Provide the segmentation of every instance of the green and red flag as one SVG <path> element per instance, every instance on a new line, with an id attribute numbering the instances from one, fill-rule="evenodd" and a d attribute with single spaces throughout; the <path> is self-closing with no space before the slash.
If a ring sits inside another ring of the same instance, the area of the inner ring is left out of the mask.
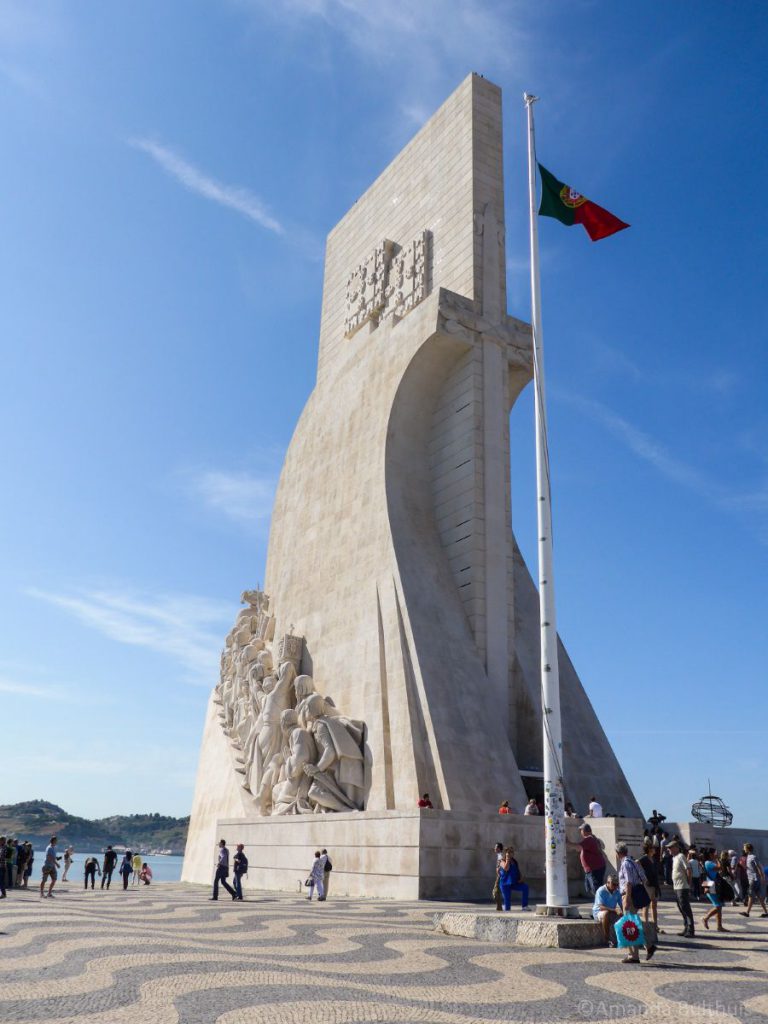
<path id="1" fill-rule="evenodd" d="M 542 194 L 539 214 L 552 217 L 567 225 L 582 224 L 589 235 L 592 241 L 600 240 L 630 226 L 555 177 L 539 163 L 542 185 Z"/>

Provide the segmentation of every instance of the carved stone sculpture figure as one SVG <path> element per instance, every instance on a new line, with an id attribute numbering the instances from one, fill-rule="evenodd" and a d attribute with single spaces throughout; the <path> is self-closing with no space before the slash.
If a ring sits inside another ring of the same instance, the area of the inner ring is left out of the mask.
<path id="1" fill-rule="evenodd" d="M 294 684 L 296 699 L 296 709 L 298 718 L 298 722 L 303 728 L 307 727 L 306 713 L 307 700 L 315 691 L 314 681 L 310 675 L 302 674 L 297 677 Z"/>
<path id="2" fill-rule="evenodd" d="M 306 813 L 313 810 L 308 797 L 311 779 L 304 771 L 304 765 L 315 763 L 318 755 L 316 745 L 311 732 L 299 725 L 296 709 L 288 709 L 281 715 L 281 726 L 288 745 L 283 750 L 284 762 L 281 780 L 274 788 L 272 794 L 273 813 L 278 814 Z"/>
<path id="3" fill-rule="evenodd" d="M 234 771 L 243 776 L 242 788 L 252 794 L 260 815 L 307 813 L 362 809 L 364 800 L 364 724 L 344 717 L 330 698 L 319 695 L 311 675 L 297 675 L 302 656 L 303 638 L 288 632 L 273 644 L 274 618 L 269 611 L 269 598 L 259 590 L 244 592 L 241 599 L 248 606 L 239 612 L 235 623 L 226 638 L 220 661 L 220 677 L 213 693 L 221 726 L 231 745 Z M 272 650 L 277 650 L 278 670 Z"/>
<path id="4" fill-rule="evenodd" d="M 272 788 L 277 779 L 270 776 L 266 771 L 272 759 L 281 752 L 283 737 L 281 729 L 281 714 L 291 706 L 293 694 L 292 688 L 296 675 L 295 666 L 287 660 L 280 667 L 277 677 L 270 677 L 271 681 L 265 679 L 263 688 L 266 695 L 263 701 L 260 718 L 260 728 L 254 750 L 254 762 L 251 777 L 251 787 L 263 808 L 270 806 Z"/>
<path id="5" fill-rule="evenodd" d="M 305 713 L 318 749 L 319 757 L 315 765 L 305 765 L 304 772 L 312 777 L 308 798 L 320 809 L 334 811 L 362 809 L 364 797 L 364 763 L 362 750 L 355 736 L 342 718 L 329 715 L 326 703 L 320 694 L 312 694 L 307 699 Z"/>

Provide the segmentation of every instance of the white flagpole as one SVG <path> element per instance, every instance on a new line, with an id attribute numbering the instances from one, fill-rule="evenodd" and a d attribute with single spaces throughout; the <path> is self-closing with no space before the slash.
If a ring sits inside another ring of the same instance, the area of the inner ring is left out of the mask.
<path id="1" fill-rule="evenodd" d="M 527 108 L 532 314 L 535 407 L 538 527 L 539 589 L 541 636 L 541 680 L 543 729 L 545 818 L 546 907 L 551 910 L 568 907 L 568 890 L 564 804 L 559 676 L 553 569 L 552 523 L 545 399 L 536 190 L 536 165 L 533 108 L 536 97 L 525 92 L 524 99 Z"/>

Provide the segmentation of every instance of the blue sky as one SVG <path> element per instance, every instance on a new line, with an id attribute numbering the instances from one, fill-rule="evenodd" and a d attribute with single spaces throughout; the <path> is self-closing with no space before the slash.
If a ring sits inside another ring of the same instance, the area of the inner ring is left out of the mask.
<path id="1" fill-rule="evenodd" d="M 76 0 L 0 0 L 0 349 L 0 481 L 0 700 L 4 762 L 0 803 L 42 796 L 83 815 L 189 810 L 206 699 L 240 592 L 263 578 L 272 494 L 283 455 L 314 378 L 325 234 L 469 71 L 481 72 L 504 88 L 509 313 L 529 318 L 523 89 L 535 92 L 539 157 L 554 173 L 633 225 L 600 244 L 549 219 L 540 223 L 560 631 L 643 807 L 683 818 L 710 780 L 743 825 L 766 826 L 768 459 L 765 217 L 768 11 L 763 3 L 510 2 L 315 0 L 135 0 L 130 4 Z M 514 526 L 530 564 L 535 555 L 531 389 L 512 412 Z"/>

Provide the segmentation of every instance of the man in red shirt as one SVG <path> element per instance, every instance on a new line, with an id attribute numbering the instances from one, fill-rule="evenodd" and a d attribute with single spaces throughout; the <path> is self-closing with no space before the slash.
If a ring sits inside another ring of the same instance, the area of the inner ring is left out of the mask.
<path id="1" fill-rule="evenodd" d="M 433 809 L 433 805 L 429 798 L 429 793 L 424 793 L 421 799 L 418 800 L 417 806 L 420 808 L 426 808 Z"/>
<path id="2" fill-rule="evenodd" d="M 590 825 L 584 823 L 580 826 L 581 838 L 577 844 L 580 848 L 580 860 L 585 876 L 585 888 L 588 895 L 594 896 L 597 890 L 603 883 L 606 867 L 606 863 L 600 843 L 592 833 Z"/>

